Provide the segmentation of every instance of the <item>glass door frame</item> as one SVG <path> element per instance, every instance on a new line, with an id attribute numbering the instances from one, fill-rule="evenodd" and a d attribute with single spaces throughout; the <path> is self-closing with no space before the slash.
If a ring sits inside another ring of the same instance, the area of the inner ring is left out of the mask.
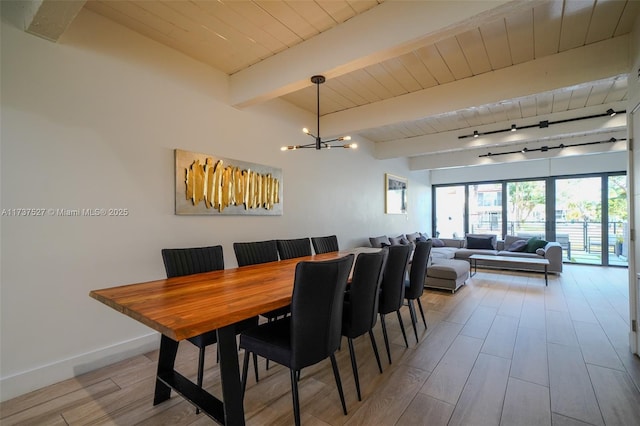
<path id="1" fill-rule="evenodd" d="M 546 204 L 545 211 L 545 238 L 549 241 L 556 241 L 557 231 L 556 208 L 556 181 L 560 179 L 573 179 L 597 177 L 601 179 L 601 241 L 608 241 L 608 223 L 609 219 L 608 202 L 608 177 L 622 175 L 628 175 L 626 171 L 609 172 L 573 175 L 563 175 L 544 177 L 537 177 L 501 180 L 455 183 L 432 186 L 432 236 L 436 231 L 436 207 L 437 201 L 435 188 L 451 186 L 464 186 L 465 190 L 464 213 L 464 234 L 469 233 L 469 211 L 469 194 L 471 185 L 496 184 L 502 184 L 502 236 L 508 235 L 507 210 L 507 184 L 511 182 L 534 181 L 545 181 Z M 608 244 L 601 244 L 601 263 L 597 266 L 628 267 L 628 265 L 618 265 L 610 264 L 608 254 Z"/>

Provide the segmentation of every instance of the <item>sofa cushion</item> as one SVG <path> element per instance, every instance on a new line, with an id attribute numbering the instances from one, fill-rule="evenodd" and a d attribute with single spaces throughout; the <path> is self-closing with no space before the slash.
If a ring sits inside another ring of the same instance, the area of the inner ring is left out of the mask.
<path id="1" fill-rule="evenodd" d="M 468 277 L 470 270 L 470 265 L 468 262 L 459 260 L 440 260 L 432 264 L 427 270 L 427 276 L 437 278 L 455 280 L 461 277 Z"/>
<path id="2" fill-rule="evenodd" d="M 527 246 L 527 241 L 525 240 L 518 240 L 514 242 L 507 248 L 508 251 L 513 252 L 522 252 L 526 250 Z"/>
<path id="3" fill-rule="evenodd" d="M 527 242 L 527 246 L 525 251 L 529 253 L 535 253 L 537 249 L 546 247 L 547 241 L 543 240 L 540 239 L 536 237 L 531 237 Z"/>
<path id="4" fill-rule="evenodd" d="M 428 239 L 424 237 L 421 235 L 415 239 L 415 242 L 427 242 L 428 240 Z"/>
<path id="5" fill-rule="evenodd" d="M 497 236 L 493 234 L 467 234 L 464 241 L 465 241 L 465 247 L 469 248 L 468 245 L 468 240 L 471 236 L 471 238 L 490 239 L 491 243 L 491 247 L 488 247 L 488 249 L 493 249 L 493 250 L 497 249 Z"/>
<path id="6" fill-rule="evenodd" d="M 369 239 L 371 246 L 377 248 L 381 248 L 383 243 L 387 244 L 385 245 L 390 245 L 390 242 L 387 236 L 380 236 L 378 237 L 370 237 Z"/>
<path id="7" fill-rule="evenodd" d="M 498 252 L 497 250 L 483 249 L 475 249 L 461 248 L 456 250 L 455 255 L 455 259 L 464 260 L 468 260 L 469 257 L 474 254 L 487 255 L 491 255 L 495 256 Z"/>
<path id="8" fill-rule="evenodd" d="M 432 247 L 445 247 L 445 246 L 444 242 L 440 239 L 436 238 L 432 238 L 434 239 L 431 239 L 432 243 Z"/>
<path id="9" fill-rule="evenodd" d="M 515 257 L 530 258 L 540 258 L 540 256 L 535 253 L 519 252 L 512 252 L 504 250 L 497 252 L 498 257 L 499 256 Z"/>
<path id="10" fill-rule="evenodd" d="M 438 258 L 445 259 L 454 259 L 456 253 L 459 249 L 451 247 L 445 247 L 433 247 L 431 251 L 431 254 L 434 259 Z"/>
<path id="11" fill-rule="evenodd" d="M 529 238 L 530 237 L 525 237 L 509 235 L 508 234 L 504 236 L 504 246 L 506 250 L 509 247 L 515 242 L 520 240 L 524 240 L 526 242 Z"/>
<path id="12" fill-rule="evenodd" d="M 492 250 L 495 248 L 491 237 L 485 236 L 480 237 L 474 236 L 467 236 L 466 243 L 466 248 L 471 249 L 487 249 Z"/>
<path id="13" fill-rule="evenodd" d="M 535 253 L 540 256 L 544 257 L 546 253 L 544 248 L 538 248 Z"/>

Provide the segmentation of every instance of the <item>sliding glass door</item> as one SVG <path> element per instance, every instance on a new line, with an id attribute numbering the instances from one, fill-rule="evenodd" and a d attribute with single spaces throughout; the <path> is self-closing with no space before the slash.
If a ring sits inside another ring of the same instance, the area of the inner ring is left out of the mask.
<path id="1" fill-rule="evenodd" d="M 507 182 L 507 234 L 512 235 L 529 237 L 534 236 L 544 239 L 545 235 L 546 213 L 546 183 L 543 179 L 534 181 L 529 181 Z"/>
<path id="2" fill-rule="evenodd" d="M 602 265 L 602 179 L 598 177 L 588 177 L 586 178 L 562 178 L 556 180 L 556 234 L 567 235 L 571 248 L 571 262 Z"/>
<path id="3" fill-rule="evenodd" d="M 436 187 L 434 197 L 435 202 L 434 219 L 434 236 L 442 238 L 462 238 L 465 234 L 465 185 L 459 185 L 457 186 L 452 186 Z"/>
<path id="4" fill-rule="evenodd" d="M 628 266 L 629 231 L 628 220 L 627 187 L 627 177 L 624 175 L 608 176 L 607 185 L 608 195 L 607 199 L 608 205 L 607 232 L 607 236 L 611 236 L 613 244 L 613 253 L 607 251 L 607 256 L 610 265 L 621 265 Z"/>
<path id="5" fill-rule="evenodd" d="M 480 234 L 494 234 L 500 239 L 507 235 L 514 235 L 529 238 L 533 236 L 560 243 L 563 249 L 563 261 L 587 264 L 627 266 L 629 240 L 627 194 L 627 176 L 623 173 L 598 174 L 600 175 L 556 177 L 532 180 L 471 183 L 449 186 L 434 187 L 434 234 L 445 238 L 462 237 L 467 233 Z"/>
<path id="6" fill-rule="evenodd" d="M 502 238 L 502 183 L 491 183 L 489 184 L 475 184 L 469 185 L 469 232 L 473 234 L 492 234 L 497 235 L 498 239 Z"/>

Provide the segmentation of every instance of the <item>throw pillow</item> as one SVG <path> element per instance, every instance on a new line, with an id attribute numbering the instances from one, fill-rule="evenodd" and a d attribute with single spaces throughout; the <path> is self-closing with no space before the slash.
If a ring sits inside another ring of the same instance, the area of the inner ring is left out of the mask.
<path id="1" fill-rule="evenodd" d="M 508 251 L 513 252 L 524 252 L 527 247 L 527 241 L 525 240 L 517 240 L 508 247 Z"/>
<path id="2" fill-rule="evenodd" d="M 545 256 L 545 249 L 543 248 L 539 248 L 536 250 L 536 254 L 543 257 Z"/>
<path id="3" fill-rule="evenodd" d="M 428 239 L 422 236 L 420 236 L 415 239 L 415 242 L 426 242 L 427 240 Z"/>
<path id="4" fill-rule="evenodd" d="M 436 238 L 433 238 L 432 241 L 432 247 L 443 247 L 445 246 L 444 242 L 440 239 Z"/>
<path id="5" fill-rule="evenodd" d="M 420 233 L 418 232 L 417 232 L 410 234 L 406 234 L 406 239 L 411 242 L 415 242 L 420 236 Z"/>
<path id="6" fill-rule="evenodd" d="M 494 248 L 492 242 L 492 237 L 475 237 L 467 236 L 467 243 L 466 247 L 469 249 L 486 249 L 493 250 Z"/>
<path id="7" fill-rule="evenodd" d="M 387 236 L 380 236 L 378 237 L 371 237 L 369 238 L 371 246 L 376 248 L 380 248 L 383 246 L 380 244 L 384 243 L 387 245 L 391 245 Z"/>
<path id="8" fill-rule="evenodd" d="M 406 245 L 409 243 L 403 235 L 396 237 L 390 237 L 389 239 L 390 245 L 394 246 L 395 245 Z"/>
<path id="9" fill-rule="evenodd" d="M 527 242 L 527 245 L 526 252 L 531 253 L 535 253 L 537 249 L 546 247 L 547 241 L 539 239 L 535 237 L 531 237 Z"/>
<path id="10" fill-rule="evenodd" d="M 466 235 L 466 239 L 468 242 L 468 237 L 477 238 L 489 238 L 492 246 L 489 248 L 495 250 L 497 247 L 497 236 L 492 234 L 468 234 Z M 467 244 L 467 248 L 469 248 L 468 246 Z"/>

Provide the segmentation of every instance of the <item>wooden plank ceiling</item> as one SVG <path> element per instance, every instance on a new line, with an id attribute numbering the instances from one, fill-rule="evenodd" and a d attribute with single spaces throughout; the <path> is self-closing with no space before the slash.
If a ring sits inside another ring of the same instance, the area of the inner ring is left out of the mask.
<path id="1" fill-rule="evenodd" d="M 560 0 L 556 1 L 530 1 L 494 2 L 497 7 L 509 3 L 503 14 L 486 13 L 476 20 L 466 20 L 459 25 L 436 29 L 425 28 L 424 43 L 414 41 L 410 49 L 400 49 L 397 55 L 381 55 L 381 60 L 357 66 L 333 67 L 327 80 L 320 88 L 320 112 L 322 116 L 334 115 L 458 82 L 572 51 L 629 34 L 640 9 L 640 2 L 629 0 Z M 85 8 L 115 21 L 150 38 L 184 53 L 232 76 L 266 60 L 275 57 L 324 33 L 349 27 L 351 20 L 385 6 L 384 0 L 296 0 L 292 1 L 254 0 L 203 0 L 177 1 L 119 0 L 88 0 Z M 358 129 L 358 135 L 374 142 L 398 142 L 417 137 L 511 121 L 515 123 L 551 114 L 577 112 L 588 107 L 620 107 L 627 98 L 626 75 L 612 75 L 597 80 L 570 85 L 526 96 L 505 99 L 405 120 L 399 119 L 381 126 Z M 297 88 L 278 94 L 281 99 L 316 114 L 316 87 L 307 83 L 304 88 Z M 330 46 L 338 52 L 342 46 Z M 414 151 L 410 156 L 422 154 Z"/>

